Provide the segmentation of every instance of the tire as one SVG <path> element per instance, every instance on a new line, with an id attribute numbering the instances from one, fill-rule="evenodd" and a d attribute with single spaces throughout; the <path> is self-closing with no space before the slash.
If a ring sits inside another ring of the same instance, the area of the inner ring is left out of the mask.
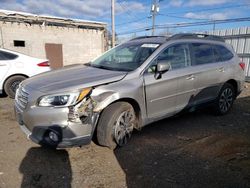
<path id="1" fill-rule="evenodd" d="M 225 83 L 221 89 L 217 98 L 214 106 L 215 114 L 216 115 L 224 115 L 228 113 L 231 109 L 233 105 L 235 98 L 236 98 L 235 89 L 231 84 L 227 83 Z"/>
<path id="2" fill-rule="evenodd" d="M 135 113 L 133 108 L 129 103 L 123 102 L 118 102 L 112 104 L 105 109 L 104 110 L 101 115 L 97 126 L 97 140 L 100 145 L 109 147 L 110 149 L 114 149 L 118 146 L 120 147 L 125 145 L 130 140 L 135 123 L 136 118 Z"/>
<path id="3" fill-rule="evenodd" d="M 4 85 L 4 90 L 7 95 L 11 98 L 15 98 L 15 93 L 17 89 L 19 84 L 24 80 L 27 78 L 23 76 L 18 75 L 20 76 L 13 76 L 7 79 Z"/>

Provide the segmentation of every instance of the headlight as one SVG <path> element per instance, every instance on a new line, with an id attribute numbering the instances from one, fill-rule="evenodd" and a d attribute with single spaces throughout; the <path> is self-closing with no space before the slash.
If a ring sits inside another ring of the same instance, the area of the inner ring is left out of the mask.
<path id="1" fill-rule="evenodd" d="M 87 88 L 85 89 L 84 89 L 80 92 L 75 92 L 63 94 L 58 94 L 45 96 L 41 97 L 38 101 L 38 105 L 40 106 L 47 107 L 51 106 L 60 107 L 75 105 L 76 104 L 86 97 L 86 95 L 90 93 L 91 89 L 92 88 Z"/>

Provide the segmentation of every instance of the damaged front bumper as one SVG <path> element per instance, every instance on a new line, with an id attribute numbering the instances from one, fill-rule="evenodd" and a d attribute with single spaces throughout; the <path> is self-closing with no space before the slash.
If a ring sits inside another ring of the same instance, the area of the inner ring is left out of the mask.
<path id="1" fill-rule="evenodd" d="M 85 145 L 90 143 L 92 139 L 95 128 L 99 117 L 99 113 L 93 111 L 94 106 L 94 102 L 89 98 L 84 100 L 78 104 L 74 106 L 60 108 L 52 107 L 47 107 L 29 106 L 25 109 L 21 109 L 17 103 L 15 103 L 15 109 L 17 121 L 19 122 L 21 128 L 28 138 L 34 142 L 41 145 L 46 145 L 51 146 L 55 148 L 62 148 Z"/>

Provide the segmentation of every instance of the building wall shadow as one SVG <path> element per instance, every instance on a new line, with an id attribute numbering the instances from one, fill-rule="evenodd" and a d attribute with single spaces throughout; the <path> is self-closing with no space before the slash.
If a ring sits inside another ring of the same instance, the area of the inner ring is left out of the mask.
<path id="1" fill-rule="evenodd" d="M 71 188 L 72 174 L 71 166 L 68 153 L 66 150 L 55 150 L 46 148 L 38 147 L 34 147 L 29 149 L 21 163 L 19 169 L 20 173 L 24 175 L 23 176 L 21 187 L 23 188 L 32 187 L 54 187 Z"/>

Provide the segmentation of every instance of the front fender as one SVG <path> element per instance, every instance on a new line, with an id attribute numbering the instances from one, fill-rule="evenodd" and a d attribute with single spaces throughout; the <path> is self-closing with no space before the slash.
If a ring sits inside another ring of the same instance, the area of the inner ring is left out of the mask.
<path id="1" fill-rule="evenodd" d="M 95 103 L 95 106 L 93 110 L 95 112 L 100 112 L 109 105 L 115 101 L 116 101 L 121 98 L 120 97 L 118 93 L 111 91 L 100 91 L 100 90 L 95 92 L 95 89 L 92 93 L 91 97 Z"/>

